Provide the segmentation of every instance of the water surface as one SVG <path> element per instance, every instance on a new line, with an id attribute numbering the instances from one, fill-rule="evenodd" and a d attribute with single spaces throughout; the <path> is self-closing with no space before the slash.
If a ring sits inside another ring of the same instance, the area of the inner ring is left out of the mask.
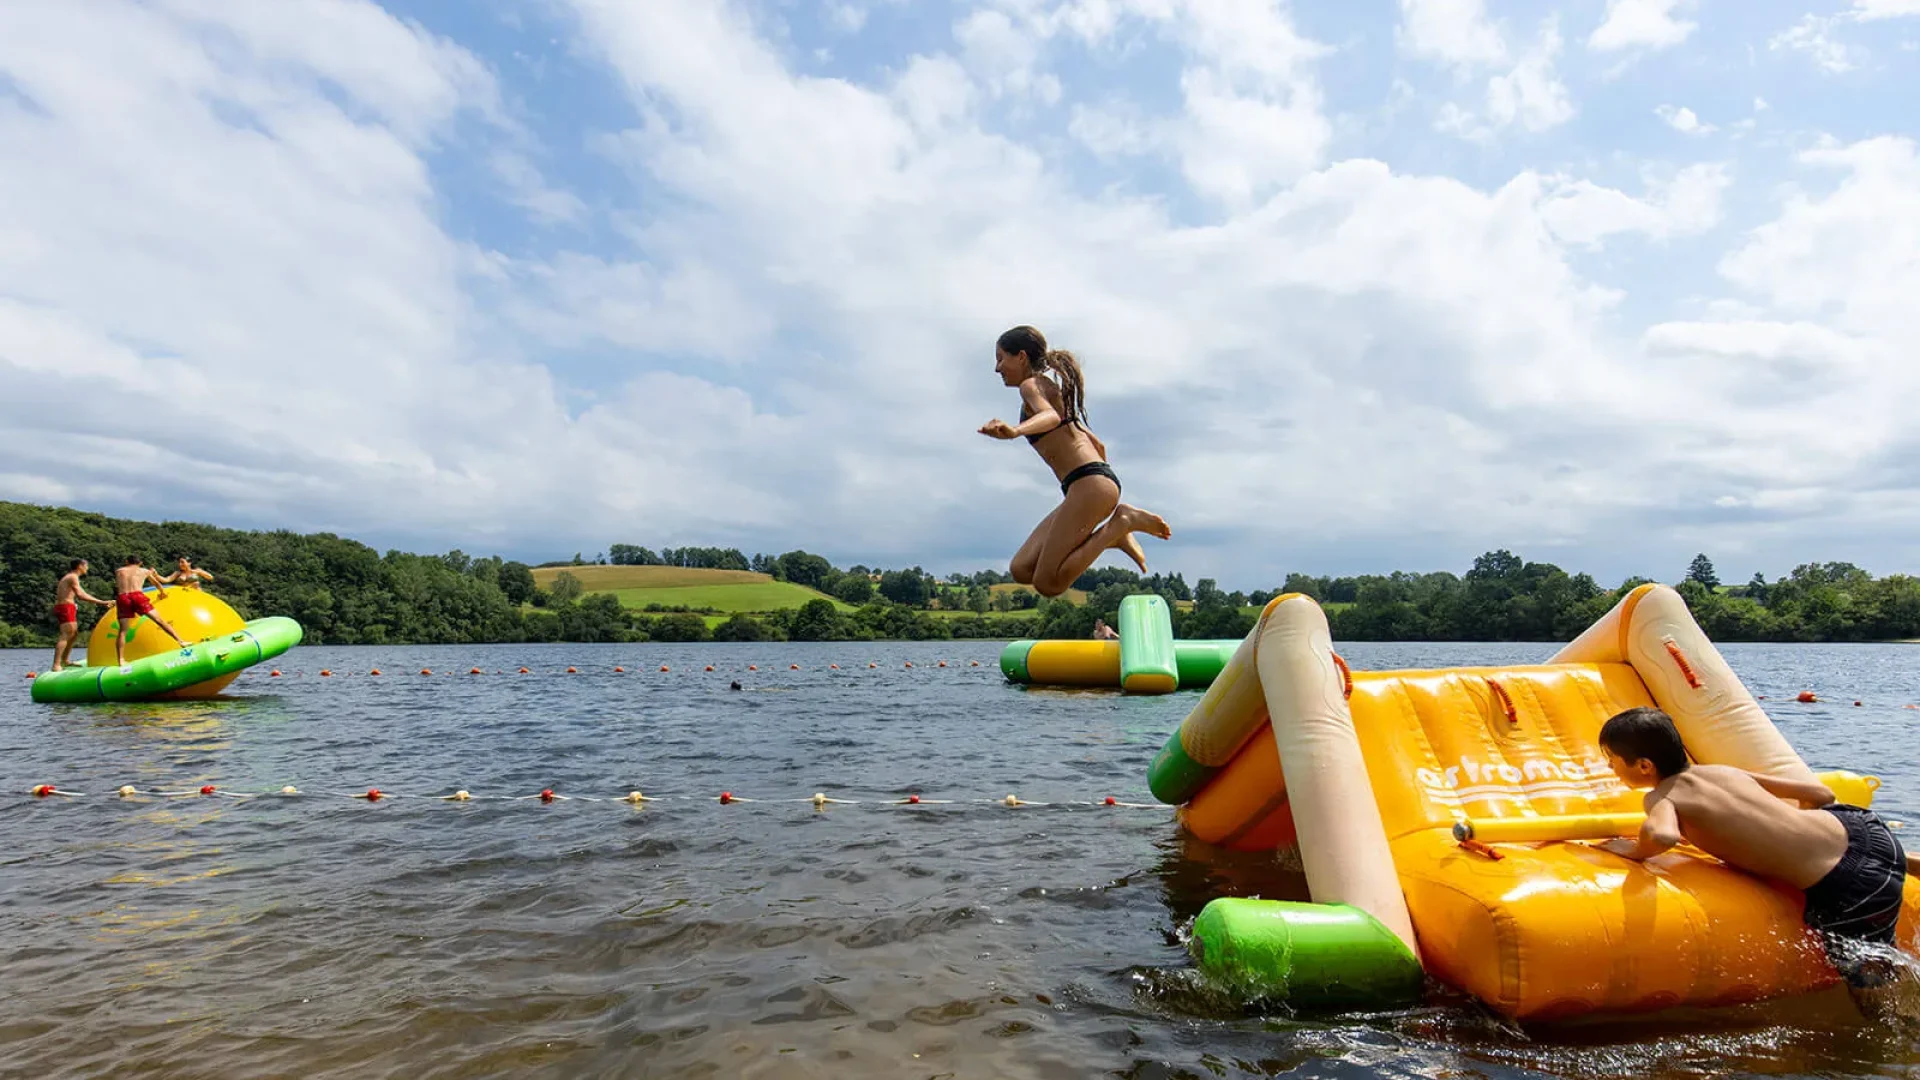
<path id="1" fill-rule="evenodd" d="M 1152 698 L 1015 688 L 1000 680 L 994 643 L 302 648 L 240 679 L 224 702 L 46 707 L 28 702 L 24 678 L 48 653 L 0 652 L 0 874 L 0 1075 L 277 1076 L 993 1077 L 1476 1076 L 1916 1075 L 1920 1051 L 1861 1028 L 1843 994 L 1670 1022 L 1522 1032 L 1465 1001 L 1441 996 L 1414 1010 L 1363 1017 L 1297 1018 L 1216 999 L 1189 969 L 1182 935 L 1205 901 L 1226 894 L 1304 897 L 1303 882 L 1269 857 L 1231 856 L 1183 839 L 1165 808 L 1104 807 L 1104 797 L 1146 804 L 1145 767 L 1198 695 Z M 1880 774 L 1882 812 L 1920 820 L 1920 710 L 1920 648 L 1909 646 L 1727 646 L 1725 653 L 1811 764 Z M 1342 645 L 1357 669 L 1540 661 L 1551 645 Z M 298 797 L 118 799 L 120 787 L 303 792 Z M 538 801 L 540 791 L 612 799 L 638 788 L 661 802 Z M 24 793 L 43 782 L 88 795 L 35 801 Z M 524 798 L 451 803 L 423 798 L 457 791 Z M 373 787 L 403 796 L 374 803 L 343 797 Z M 1783 701 L 1805 688 L 1827 699 L 1813 706 Z M 813 792 L 855 801 L 815 810 Z"/>

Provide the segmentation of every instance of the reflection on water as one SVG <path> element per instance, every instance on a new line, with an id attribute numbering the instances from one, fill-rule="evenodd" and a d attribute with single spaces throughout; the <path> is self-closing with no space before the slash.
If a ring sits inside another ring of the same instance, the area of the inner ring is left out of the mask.
<path id="1" fill-rule="evenodd" d="M 1441 989 L 1418 1009 L 1319 1018 L 1224 998 L 1192 972 L 1185 933 L 1207 900 L 1224 895 L 1306 898 L 1299 869 L 1185 838 L 1166 809 L 1105 809 L 1103 796 L 1146 803 L 1146 764 L 1194 699 L 1012 689 L 998 679 L 993 644 L 934 644 L 298 649 L 281 679 L 246 676 L 220 701 L 79 707 L 0 702 L 0 882 L 0 1075 L 142 1072 L 212 1075 L 1039 1077 L 1514 1076 L 1900 1075 L 1920 1066 L 1912 1033 L 1864 1023 L 1843 991 L 1745 1009 L 1522 1030 Z M 1780 726 L 1817 767 L 1870 767 L 1888 781 L 1879 802 L 1900 817 L 1920 809 L 1920 711 L 1912 649 L 1730 647 L 1729 660 L 1770 699 L 1808 688 L 1864 707 L 1779 705 Z M 1358 667 L 1539 660 L 1545 646 L 1350 646 L 1342 651 Z M 328 794 L 376 787 L 403 793 L 618 795 L 642 788 L 660 803 L 361 801 Z M 121 784 L 164 790 L 300 791 L 299 798 L 117 798 Z M 518 670 L 529 676 L 367 676 L 366 671 Z M 19 679 L 43 654 L 2 653 L 0 678 Z M 16 793 L 49 781 L 88 798 L 31 800 Z M 815 809 L 803 800 L 815 790 L 862 803 Z M 1005 808 L 1006 792 L 1055 805 Z M 1895 993 L 1920 993 L 1909 965 Z M 763 801 L 720 806 L 720 790 Z"/>

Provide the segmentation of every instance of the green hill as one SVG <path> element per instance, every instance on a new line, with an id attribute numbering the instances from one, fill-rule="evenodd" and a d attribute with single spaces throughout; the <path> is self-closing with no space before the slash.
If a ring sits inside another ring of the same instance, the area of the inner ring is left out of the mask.
<path id="1" fill-rule="evenodd" d="M 625 608 L 643 610 L 650 605 L 711 610 L 724 613 L 756 613 L 799 608 L 812 599 L 829 599 L 842 612 L 854 609 L 812 588 L 776 580 L 767 574 L 733 570 L 712 570 L 662 566 L 588 566 L 546 567 L 533 570 L 534 579 L 541 589 L 550 589 L 561 573 L 568 573 L 580 581 L 585 595 L 612 594 Z"/>

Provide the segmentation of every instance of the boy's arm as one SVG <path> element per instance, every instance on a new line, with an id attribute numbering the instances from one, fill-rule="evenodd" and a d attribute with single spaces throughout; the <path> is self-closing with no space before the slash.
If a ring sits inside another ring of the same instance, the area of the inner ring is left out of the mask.
<path id="1" fill-rule="evenodd" d="M 165 583 L 155 572 L 150 569 L 147 572 L 148 579 L 154 583 L 157 589 L 157 598 L 164 598 L 166 595 Z"/>
<path id="2" fill-rule="evenodd" d="M 1817 808 L 1836 802 L 1836 795 L 1823 784 L 1748 772 L 1750 776 L 1764 789 L 1774 796 L 1796 801 L 1804 808 Z"/>
<path id="3" fill-rule="evenodd" d="M 1677 812 L 1670 798 L 1660 798 L 1650 806 L 1636 841 L 1630 844 L 1622 838 L 1605 845 L 1607 849 L 1635 861 L 1642 861 L 1669 850 L 1684 839 L 1679 827 Z"/>
<path id="4" fill-rule="evenodd" d="M 85 591 L 85 589 L 76 583 L 75 590 L 77 596 L 91 603 L 103 606 L 110 606 L 112 602 L 95 597 Z"/>

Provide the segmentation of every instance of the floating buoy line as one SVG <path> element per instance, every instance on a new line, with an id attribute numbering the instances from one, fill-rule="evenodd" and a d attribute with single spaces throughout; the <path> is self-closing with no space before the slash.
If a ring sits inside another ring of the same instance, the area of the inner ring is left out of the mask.
<path id="1" fill-rule="evenodd" d="M 524 675 L 564 674 L 575 675 L 586 673 L 576 665 L 550 672 L 534 670 L 520 665 L 515 671 L 496 669 L 490 672 L 477 667 L 470 667 L 464 674 L 471 676 L 516 674 Z M 742 668 L 723 668 L 708 664 L 703 667 L 704 672 L 760 672 L 758 664 L 749 664 Z M 293 670 L 270 669 L 266 674 L 270 678 L 298 677 L 310 674 L 305 669 Z M 325 678 L 344 678 L 354 676 L 354 672 L 322 668 L 311 674 Z M 437 671 L 430 668 L 423 668 L 417 673 L 421 676 L 446 675 L 458 674 L 452 669 Z M 940 669 L 959 669 L 960 661 L 939 660 L 934 666 Z M 628 668 L 623 665 L 616 665 L 606 670 L 612 674 L 628 674 Z M 365 673 L 367 677 L 382 676 L 382 669 L 375 667 Z M 658 673 L 671 673 L 674 669 L 669 664 L 660 664 Z M 825 670 L 840 671 L 843 667 L 837 663 L 825 664 Z M 802 665 L 790 663 L 787 670 L 791 672 L 804 671 Z M 966 662 L 966 668 L 982 668 L 980 660 Z M 905 661 L 901 670 L 914 670 L 916 665 L 910 661 Z M 871 661 L 865 666 L 869 669 L 878 669 L 879 663 Z M 31 679 L 37 677 L 38 672 L 28 672 L 26 678 Z"/>
<path id="2" fill-rule="evenodd" d="M 563 794 L 549 787 L 532 794 L 475 794 L 465 788 L 444 794 L 401 793 L 376 787 L 353 791 L 331 790 L 306 792 L 290 784 L 277 789 L 252 791 L 234 790 L 211 784 L 179 789 L 143 788 L 128 784 L 104 795 L 65 789 L 49 782 L 30 787 L 25 794 L 36 800 L 110 798 L 130 801 L 199 798 L 223 798 L 233 800 L 290 800 L 306 798 L 342 799 L 374 803 L 396 801 L 468 803 L 477 802 L 542 803 L 569 802 L 625 804 L 636 807 L 660 802 L 775 805 L 800 803 L 822 811 L 829 806 L 860 806 L 878 808 L 927 806 L 1080 807 L 1172 811 L 1164 804 L 1127 802 L 1110 795 L 1097 800 L 1029 800 L 1011 793 L 999 798 L 932 799 L 916 793 L 899 797 L 862 799 L 830 797 L 820 791 L 801 798 L 749 798 L 725 789 L 716 795 L 646 795 L 635 789 L 623 795 Z"/>

